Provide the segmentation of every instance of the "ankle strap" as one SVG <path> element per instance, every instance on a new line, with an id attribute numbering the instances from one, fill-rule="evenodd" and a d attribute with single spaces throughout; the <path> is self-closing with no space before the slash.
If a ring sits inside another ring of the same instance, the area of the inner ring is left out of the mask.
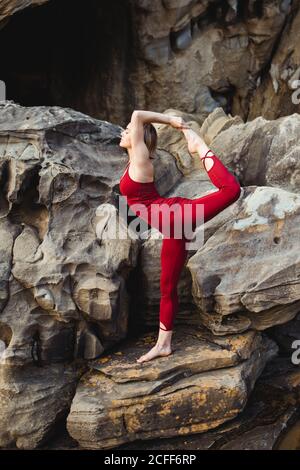
<path id="1" fill-rule="evenodd" d="M 206 153 L 204 157 L 200 159 L 203 160 L 206 158 L 212 158 L 210 157 L 214 156 L 214 154 L 212 150 L 210 148 Z M 212 154 L 211 156 L 207 156 L 207 155 L 210 151 Z"/>

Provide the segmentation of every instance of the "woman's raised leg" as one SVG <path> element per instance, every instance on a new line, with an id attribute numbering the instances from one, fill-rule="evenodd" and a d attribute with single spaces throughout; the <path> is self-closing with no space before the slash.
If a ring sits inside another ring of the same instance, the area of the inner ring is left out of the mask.
<path id="1" fill-rule="evenodd" d="M 178 310 L 178 302 L 177 285 L 187 256 L 186 241 L 184 238 L 179 239 L 165 238 L 163 240 L 161 252 L 161 266 L 160 289 L 161 294 L 160 305 L 160 323 L 162 324 L 162 328 L 168 331 L 172 331 L 175 316 Z"/>
<path id="2" fill-rule="evenodd" d="M 196 206 L 203 203 L 203 222 L 205 223 L 234 202 L 239 198 L 241 191 L 241 187 L 236 177 L 232 174 L 215 154 L 210 150 L 208 150 L 202 160 L 204 160 L 204 166 L 209 177 L 212 182 L 219 190 L 195 199 L 187 199 L 187 203 L 191 204 L 192 208 L 191 214 L 192 220 L 192 226 L 194 230 L 197 225 L 197 213 Z M 206 159 L 210 161 L 210 165 L 206 167 Z"/>

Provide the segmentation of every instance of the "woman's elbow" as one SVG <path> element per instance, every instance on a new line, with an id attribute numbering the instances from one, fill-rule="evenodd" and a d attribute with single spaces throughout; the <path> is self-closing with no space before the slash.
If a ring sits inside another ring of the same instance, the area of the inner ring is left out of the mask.
<path id="1" fill-rule="evenodd" d="M 140 110 L 134 110 L 131 116 L 131 121 L 135 120 L 139 118 L 140 118 Z"/>

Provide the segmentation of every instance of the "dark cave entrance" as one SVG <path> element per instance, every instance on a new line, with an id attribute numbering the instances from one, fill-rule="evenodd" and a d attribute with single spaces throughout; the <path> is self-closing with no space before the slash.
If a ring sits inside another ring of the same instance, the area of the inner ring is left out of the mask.
<path id="1" fill-rule="evenodd" d="M 14 101 L 24 106 L 33 106 L 40 105 L 70 107 L 97 118 L 123 125 L 130 119 L 134 101 L 129 75 L 134 65 L 134 41 L 130 0 L 87 0 L 83 1 L 71 0 L 52 0 L 41 6 L 29 7 L 13 15 L 0 31 L 1 53 L 1 79 L 6 83 L 6 99 Z"/>

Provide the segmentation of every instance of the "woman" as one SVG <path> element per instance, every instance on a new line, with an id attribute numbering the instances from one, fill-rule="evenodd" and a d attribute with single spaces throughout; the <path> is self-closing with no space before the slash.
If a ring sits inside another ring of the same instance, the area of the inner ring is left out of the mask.
<path id="1" fill-rule="evenodd" d="M 127 203 L 133 212 L 159 230 L 165 235 L 165 228 L 161 218 L 154 218 L 152 213 L 162 206 L 172 207 L 177 204 L 183 209 L 180 213 L 181 220 L 179 220 L 178 212 L 169 219 L 170 231 L 163 239 L 161 253 L 161 272 L 160 285 L 161 295 L 159 316 L 160 320 L 159 334 L 155 346 L 146 354 L 137 359 L 138 363 L 148 361 L 158 356 L 166 356 L 172 354 L 171 341 L 174 318 L 178 310 L 177 284 L 187 256 L 186 243 L 188 239 L 184 236 L 178 238 L 173 231 L 177 222 L 182 222 L 182 218 L 186 216 L 184 208 L 187 203 L 192 209 L 188 214 L 194 231 L 197 225 L 197 206 L 203 204 L 203 222 L 208 221 L 239 198 L 241 189 L 237 180 L 207 146 L 200 136 L 187 125 L 182 118 L 149 111 L 135 110 L 132 115 L 131 120 L 121 135 L 120 146 L 127 149 L 129 161 L 120 181 L 120 191 L 122 195 L 127 197 Z M 208 175 L 212 182 L 219 190 L 196 199 L 191 199 L 180 197 L 165 198 L 159 195 L 155 186 L 152 160 L 157 142 L 157 134 L 152 122 L 167 124 L 183 132 L 187 140 L 188 149 L 190 153 L 197 153 L 203 162 Z M 135 203 L 142 203 L 147 212 L 147 217 L 134 209 Z"/>

